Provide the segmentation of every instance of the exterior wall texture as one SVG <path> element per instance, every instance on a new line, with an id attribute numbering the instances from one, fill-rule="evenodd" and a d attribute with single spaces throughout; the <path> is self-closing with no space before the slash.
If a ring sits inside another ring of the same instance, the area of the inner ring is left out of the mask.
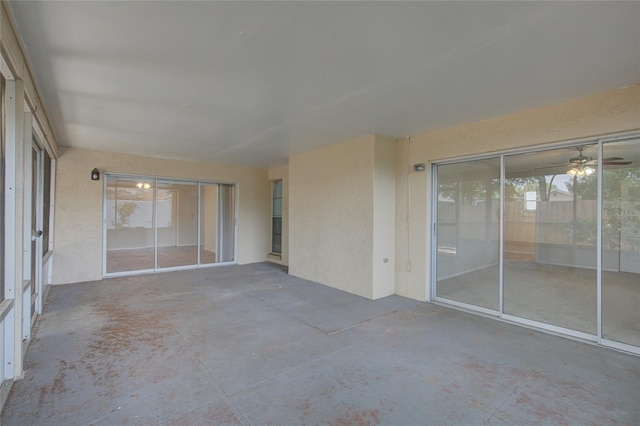
<path id="1" fill-rule="evenodd" d="M 237 183 L 237 217 L 238 221 L 237 232 L 238 253 L 237 260 L 239 264 L 264 261 L 270 242 L 269 230 L 270 192 L 266 170 L 231 166 L 164 159 L 90 150 L 63 148 L 57 165 L 55 241 L 53 283 L 58 284 L 97 280 L 102 278 L 103 262 L 103 175 L 100 181 L 90 181 L 90 172 L 94 167 L 104 172 L 153 176 L 230 183 Z"/>
<path id="2" fill-rule="evenodd" d="M 396 174 L 396 144 L 395 139 L 375 134 L 375 149 L 374 186 L 374 214 L 373 281 L 372 299 L 389 296 L 395 293 L 395 206 Z"/>
<path id="3" fill-rule="evenodd" d="M 314 281 L 372 299 L 373 264 L 373 212 L 374 136 L 367 136 L 310 152 L 292 156 L 289 163 L 289 274 Z"/>
<path id="4" fill-rule="evenodd" d="M 526 147 L 639 130 L 640 126 L 640 86 L 636 85 L 559 104 L 525 111 L 497 118 L 427 133 L 404 139 L 398 139 L 397 153 L 396 214 L 396 294 L 420 300 L 428 300 L 430 280 L 430 258 L 431 235 L 429 231 L 431 175 L 427 166 L 427 172 L 414 172 L 411 165 L 418 163 L 429 163 L 445 159 Z"/>

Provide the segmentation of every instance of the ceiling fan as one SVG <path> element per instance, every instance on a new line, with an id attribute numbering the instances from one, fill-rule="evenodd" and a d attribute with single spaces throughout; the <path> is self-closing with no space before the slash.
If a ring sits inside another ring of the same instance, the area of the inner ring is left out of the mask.
<path id="1" fill-rule="evenodd" d="M 575 177 L 575 176 L 579 177 L 588 176 L 595 172 L 595 170 L 592 166 L 597 166 L 599 160 L 583 155 L 584 146 L 578 146 L 576 149 L 580 155 L 570 158 L 568 163 L 550 163 L 557 165 L 538 168 L 536 170 L 542 169 L 564 167 L 571 167 L 566 173 L 571 176 Z M 622 161 L 625 159 L 621 157 L 611 157 L 602 159 L 602 165 L 628 165 L 632 163 L 631 161 Z"/>

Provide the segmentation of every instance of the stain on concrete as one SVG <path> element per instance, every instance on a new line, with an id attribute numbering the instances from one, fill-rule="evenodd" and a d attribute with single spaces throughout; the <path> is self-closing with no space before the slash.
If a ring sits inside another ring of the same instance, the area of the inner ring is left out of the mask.
<path id="1" fill-rule="evenodd" d="M 348 413 L 343 416 L 334 419 L 329 422 L 330 425 L 335 426 L 367 426 L 380 424 L 379 411 L 374 409 L 372 410 L 363 410 L 355 408 L 348 408 Z"/>

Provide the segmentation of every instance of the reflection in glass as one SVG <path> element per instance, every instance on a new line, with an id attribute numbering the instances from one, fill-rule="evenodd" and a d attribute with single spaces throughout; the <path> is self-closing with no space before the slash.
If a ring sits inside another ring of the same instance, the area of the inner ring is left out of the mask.
<path id="1" fill-rule="evenodd" d="M 218 234 L 219 262 L 231 262 L 235 260 L 235 201 L 234 186 L 227 184 L 219 184 L 218 211 Z"/>
<path id="2" fill-rule="evenodd" d="M 602 282 L 603 338 L 640 347 L 640 139 L 621 142 L 603 144 L 603 163 L 602 260 L 603 265 Z"/>
<path id="3" fill-rule="evenodd" d="M 437 166 L 438 193 L 437 218 L 437 278 L 436 297 L 442 298 L 495 310 L 499 310 L 499 272 L 498 265 L 499 249 L 498 245 L 499 231 L 499 198 L 500 158 L 496 158 Z"/>
<path id="4" fill-rule="evenodd" d="M 106 269 L 107 273 L 141 270 L 155 269 L 155 238 L 154 217 L 155 179 L 128 178 L 113 176 L 107 176 L 106 201 Z"/>
<path id="5" fill-rule="evenodd" d="M 217 241 L 217 237 L 218 197 L 218 184 L 201 184 L 200 191 L 201 202 L 200 204 L 201 214 L 200 237 L 200 264 L 209 264 L 216 263 Z"/>
<path id="6" fill-rule="evenodd" d="M 51 188 L 52 160 L 47 151 L 45 150 L 43 154 L 44 158 L 43 192 L 43 218 L 42 229 L 43 233 L 42 238 L 42 244 L 43 256 L 49 251 L 49 237 L 50 231 L 51 209 Z"/>
<path id="7" fill-rule="evenodd" d="M 584 167 L 592 167 L 597 157 L 597 146 L 592 145 L 578 148 L 567 148 L 509 156 L 505 156 L 504 245 L 504 312 L 519 317 L 592 334 L 597 333 L 597 277 L 596 273 L 597 247 L 597 174 L 576 169 L 577 163 Z"/>
<path id="8" fill-rule="evenodd" d="M 105 218 L 106 222 L 106 273 L 116 273 L 132 271 L 142 271 L 193 266 L 235 261 L 235 186 L 230 184 L 214 184 L 164 179 L 157 179 L 107 175 L 106 182 Z"/>
<path id="9" fill-rule="evenodd" d="M 198 202 L 197 183 L 162 180 L 158 180 L 156 212 L 157 212 L 158 268 L 185 266 L 197 264 L 198 212 Z"/>
<path id="10" fill-rule="evenodd" d="M 272 245 L 271 252 L 277 254 L 281 254 L 282 250 L 282 214 L 283 192 L 282 194 L 283 186 L 283 180 L 273 181 L 272 188 L 273 195 L 272 196 Z"/>

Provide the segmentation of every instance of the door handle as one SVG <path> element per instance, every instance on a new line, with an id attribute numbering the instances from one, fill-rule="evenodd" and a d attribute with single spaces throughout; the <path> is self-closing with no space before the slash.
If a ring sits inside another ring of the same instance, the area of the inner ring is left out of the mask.
<path id="1" fill-rule="evenodd" d="M 43 231 L 42 230 L 38 230 L 37 233 L 37 237 L 41 237 L 43 235 Z"/>

